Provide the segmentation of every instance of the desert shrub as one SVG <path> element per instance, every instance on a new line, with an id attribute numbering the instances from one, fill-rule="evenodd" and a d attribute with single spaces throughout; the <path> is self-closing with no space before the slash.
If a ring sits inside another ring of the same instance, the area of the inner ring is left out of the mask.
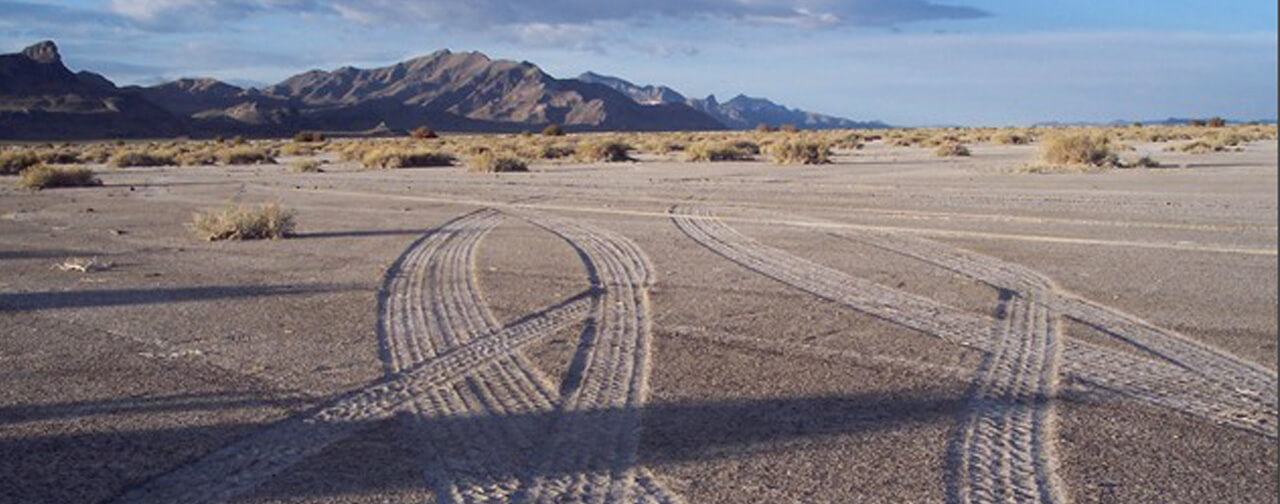
<path id="1" fill-rule="evenodd" d="M 193 228 L 197 235 L 208 241 L 235 240 L 274 239 L 285 238 L 291 234 L 295 226 L 294 215 L 277 204 L 267 204 L 259 207 L 232 204 L 219 209 L 196 213 L 193 217 Z"/>
<path id="2" fill-rule="evenodd" d="M 390 147 L 383 147 L 370 150 L 365 152 L 361 160 L 363 165 L 366 169 L 389 169 L 423 167 L 451 166 L 455 160 L 453 156 L 436 152 L 409 150 L 400 150 Z"/>
<path id="3" fill-rule="evenodd" d="M 991 141 L 996 144 L 1005 145 L 1023 145 L 1031 143 L 1031 140 L 1029 136 L 1010 131 L 1001 131 L 991 135 Z"/>
<path id="4" fill-rule="evenodd" d="M 1149 156 L 1144 156 L 1129 164 L 1125 167 L 1142 168 L 1158 168 L 1162 166 L 1158 161 Z"/>
<path id="5" fill-rule="evenodd" d="M 219 161 L 228 165 L 274 164 L 276 162 L 269 152 L 261 148 L 246 146 L 242 146 L 223 150 L 217 153 Z"/>
<path id="6" fill-rule="evenodd" d="M 1112 151 L 1110 139 L 1105 134 L 1080 132 L 1054 134 L 1044 139 L 1040 148 L 1040 155 L 1041 161 L 1049 166 L 1060 166 L 1113 167 L 1119 164 L 1117 155 Z"/>
<path id="7" fill-rule="evenodd" d="M 501 157 L 490 152 L 478 154 L 467 159 L 467 168 L 469 172 L 488 173 L 527 172 L 528 168 L 527 163 L 520 159 L 508 157 Z"/>
<path id="8" fill-rule="evenodd" d="M 829 163 L 831 154 L 830 148 L 821 142 L 801 140 L 792 140 L 769 145 L 768 153 L 772 162 L 780 164 L 822 164 Z"/>
<path id="9" fill-rule="evenodd" d="M 970 150 L 965 145 L 958 143 L 946 143 L 938 146 L 934 151 L 934 155 L 941 157 L 966 157 L 971 155 Z"/>
<path id="10" fill-rule="evenodd" d="M 176 156 L 177 165 L 185 166 L 211 166 L 217 164 L 218 160 L 217 154 L 212 149 L 200 149 L 181 153 Z"/>
<path id="11" fill-rule="evenodd" d="M 299 159 L 291 163 L 291 170 L 295 173 L 322 173 L 323 171 L 321 167 L 323 163 L 319 160 L 305 159 Z"/>
<path id="12" fill-rule="evenodd" d="M 1220 128 L 1225 127 L 1227 124 L 1226 120 L 1220 117 L 1213 117 L 1207 121 L 1207 127 Z"/>
<path id="13" fill-rule="evenodd" d="M 779 131 L 789 133 L 795 133 L 801 130 L 796 125 L 792 124 L 782 124 L 778 129 Z"/>
<path id="14" fill-rule="evenodd" d="M 1213 152 L 1219 152 L 1227 149 L 1224 146 L 1204 139 L 1199 139 L 1179 145 L 1169 146 L 1165 150 L 1171 152 L 1180 152 L 1192 154 L 1205 154 Z"/>
<path id="15" fill-rule="evenodd" d="M 178 165 L 174 152 L 158 150 L 152 151 L 140 149 L 120 150 L 113 154 L 108 161 L 111 166 L 119 168 L 128 167 L 146 167 Z"/>
<path id="16" fill-rule="evenodd" d="M 569 157 L 574 155 L 576 150 L 571 146 L 547 144 L 540 147 L 538 153 L 538 157 L 542 159 L 560 159 Z"/>
<path id="17" fill-rule="evenodd" d="M 280 154 L 286 156 L 306 156 L 313 155 L 316 151 L 316 147 L 305 143 L 300 143 L 294 142 L 292 143 L 287 143 L 280 147 Z"/>
<path id="18" fill-rule="evenodd" d="M 81 160 L 78 152 L 68 149 L 48 149 L 37 152 L 37 155 L 42 163 L 51 164 L 79 164 Z"/>
<path id="19" fill-rule="evenodd" d="M 602 140 L 585 143 L 578 148 L 576 154 L 579 159 L 586 162 L 614 162 L 633 161 L 629 154 L 632 147 L 622 142 Z"/>
<path id="20" fill-rule="evenodd" d="M 294 135 L 293 142 L 304 143 L 312 143 L 323 142 L 326 138 L 323 133 L 315 131 L 299 131 Z"/>
<path id="21" fill-rule="evenodd" d="M 40 164 L 40 159 L 34 152 L 22 150 L 24 151 L 10 151 L 0 152 L 0 174 L 17 174 L 30 167 Z"/>
<path id="22" fill-rule="evenodd" d="M 100 185 L 101 181 L 94 176 L 92 170 L 85 168 L 54 168 L 44 165 L 36 165 L 22 171 L 19 186 L 24 188 L 35 189 L 41 189 L 61 187 L 79 187 Z"/>
<path id="23" fill-rule="evenodd" d="M 560 136 L 564 136 L 566 133 L 564 129 L 561 125 L 557 124 L 550 124 L 543 129 L 542 134 L 545 136 L 550 136 L 555 137 Z"/>
<path id="24" fill-rule="evenodd" d="M 738 147 L 735 143 L 702 141 L 688 146 L 685 151 L 685 160 L 693 162 L 745 161 L 754 159 L 754 153 L 747 149 Z M 759 148 L 755 143 L 750 144 L 755 147 L 755 153 L 759 153 Z"/>
<path id="25" fill-rule="evenodd" d="M 1207 121 L 1199 119 L 1194 119 L 1189 122 L 1190 126 L 1195 127 L 1203 127 L 1207 126 Z"/>
<path id="26" fill-rule="evenodd" d="M 768 124 L 764 123 L 760 123 L 755 130 L 760 133 L 770 133 L 778 131 L 778 129 Z"/>
<path id="27" fill-rule="evenodd" d="M 438 138 L 438 134 L 432 129 L 426 126 L 421 126 L 410 131 L 410 137 L 421 140 Z"/>

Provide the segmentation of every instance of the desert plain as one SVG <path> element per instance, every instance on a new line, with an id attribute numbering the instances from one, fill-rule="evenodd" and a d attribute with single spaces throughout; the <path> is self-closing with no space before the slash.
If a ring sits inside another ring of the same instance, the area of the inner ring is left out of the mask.
<path id="1" fill-rule="evenodd" d="M 1078 173 L 1026 174 L 1037 145 L 971 144 L 969 157 L 937 157 L 930 150 L 879 142 L 836 152 L 829 165 L 777 165 L 754 159 L 699 164 L 652 152 L 621 163 L 532 162 L 527 173 L 472 173 L 460 166 L 371 170 L 321 151 L 323 173 L 294 173 L 289 155 L 273 165 L 94 167 L 102 186 L 34 191 L 18 188 L 15 176 L 0 182 L 0 503 L 326 503 L 459 502 L 922 503 L 944 502 L 1261 503 L 1277 502 L 1277 142 L 1270 138 L 1224 153 L 1165 152 L 1161 143 L 1134 144 L 1165 166 Z M 287 239 L 210 242 L 192 234 L 192 214 L 229 203 L 278 203 L 293 213 L 297 227 Z M 88 273 L 57 268 L 70 258 L 97 258 L 106 268 Z"/>

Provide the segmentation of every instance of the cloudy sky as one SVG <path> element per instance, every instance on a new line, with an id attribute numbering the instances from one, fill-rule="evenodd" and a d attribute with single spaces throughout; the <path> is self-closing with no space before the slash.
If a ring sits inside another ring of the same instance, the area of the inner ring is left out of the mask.
<path id="1" fill-rule="evenodd" d="M 1244 119 L 1277 117 L 1277 1 L 1141 0 L 1113 1 L 941 0 L 193 0 L 0 0 L 0 52 L 11 52 L 44 38 L 57 41 L 69 67 L 97 71 L 122 84 L 148 84 L 185 76 L 211 76 L 244 85 L 267 85 L 304 70 L 381 66 L 443 48 L 482 51 L 493 57 L 532 61 L 559 78 L 589 70 L 623 77 L 638 83 L 663 83 L 692 96 L 763 96 L 788 105 L 858 119 L 878 119 L 901 125 L 961 124 L 980 125 L 1024 124 L 1046 120 L 1085 121 L 1219 115 Z"/>

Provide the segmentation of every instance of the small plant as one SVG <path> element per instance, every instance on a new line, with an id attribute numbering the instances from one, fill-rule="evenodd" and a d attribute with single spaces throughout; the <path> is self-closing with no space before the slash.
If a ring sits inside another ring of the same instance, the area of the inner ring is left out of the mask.
<path id="1" fill-rule="evenodd" d="M 538 157 L 549 160 L 566 158 L 574 155 L 576 151 L 573 147 L 569 146 L 555 145 L 542 145 L 538 152 Z"/>
<path id="2" fill-rule="evenodd" d="M 779 131 L 787 133 L 795 133 L 801 130 L 794 124 L 782 124 L 778 129 Z"/>
<path id="3" fill-rule="evenodd" d="M 269 152 L 260 148 L 245 146 L 241 146 L 223 150 L 218 153 L 218 159 L 223 163 L 229 165 L 275 164 L 276 162 Z"/>
<path id="4" fill-rule="evenodd" d="M 995 133 L 991 138 L 991 142 L 1002 145 L 1023 145 L 1031 143 L 1031 138 L 1025 135 L 1009 131 L 1002 131 Z"/>
<path id="5" fill-rule="evenodd" d="M 178 163 L 173 153 L 166 151 L 152 151 L 136 149 L 118 151 L 108 159 L 108 164 L 114 167 L 120 168 L 129 167 L 144 167 L 167 166 L 177 165 Z"/>
<path id="6" fill-rule="evenodd" d="M 218 158 L 216 154 L 211 150 L 207 149 L 202 149 L 182 153 L 176 156 L 176 160 L 179 165 L 184 166 L 211 166 L 217 164 Z"/>
<path id="7" fill-rule="evenodd" d="M 1040 148 L 1041 161 L 1052 167 L 1083 167 L 1106 168 L 1115 167 L 1120 164 L 1117 155 L 1112 151 L 1110 138 L 1102 134 L 1092 133 L 1064 133 L 1051 136 L 1045 139 Z"/>
<path id="8" fill-rule="evenodd" d="M 747 161 L 754 159 L 754 155 L 760 151 L 758 145 L 748 142 L 755 149 L 749 149 L 734 143 L 724 142 L 720 143 L 703 141 L 693 144 L 687 147 L 685 151 L 685 160 L 693 162 Z"/>
<path id="9" fill-rule="evenodd" d="M 1214 128 L 1221 128 L 1226 126 L 1227 124 L 1226 120 L 1220 117 L 1215 116 L 1207 121 L 1207 126 Z"/>
<path id="10" fill-rule="evenodd" d="M 316 147 L 307 143 L 302 143 L 294 142 L 292 143 L 288 143 L 280 147 L 279 151 L 281 155 L 288 156 L 306 156 L 313 155 L 316 151 Z"/>
<path id="11" fill-rule="evenodd" d="M 81 187 L 101 185 L 101 181 L 95 177 L 91 169 L 83 168 L 54 168 L 43 165 L 38 165 L 23 170 L 21 174 L 20 187 L 31 189 L 44 189 L 62 187 Z"/>
<path id="12" fill-rule="evenodd" d="M 774 163 L 781 164 L 806 164 L 810 165 L 830 163 L 831 150 L 824 144 L 816 141 L 792 140 L 770 145 L 768 151 L 769 156 Z"/>
<path id="13" fill-rule="evenodd" d="M 1127 167 L 1138 168 L 1160 168 L 1161 164 L 1156 160 L 1149 156 L 1144 156 L 1127 165 Z"/>
<path id="14" fill-rule="evenodd" d="M 778 129 L 766 123 L 761 123 L 757 126 L 756 131 L 760 133 L 770 133 L 777 132 Z"/>
<path id="15" fill-rule="evenodd" d="M 438 134 L 432 129 L 426 126 L 421 126 L 411 131 L 410 134 L 411 138 L 422 140 L 438 138 Z"/>
<path id="16" fill-rule="evenodd" d="M 193 217 L 193 228 L 197 235 L 208 241 L 236 240 L 277 239 L 288 237 L 295 227 L 294 214 L 273 203 L 258 207 L 232 204 L 220 209 L 196 213 Z"/>
<path id="17" fill-rule="evenodd" d="M 508 157 L 500 157 L 490 152 L 486 152 L 468 158 L 467 163 L 467 167 L 468 171 L 478 173 L 494 173 L 525 172 L 529 171 L 527 163 L 520 159 Z"/>
<path id="18" fill-rule="evenodd" d="M 0 152 L 0 174 L 17 174 L 30 167 L 40 164 L 40 159 L 34 152 L 28 151 L 7 151 L 5 152 Z"/>
<path id="19" fill-rule="evenodd" d="M 389 169 L 423 167 L 451 166 L 455 160 L 451 155 L 425 151 L 405 151 L 387 147 L 367 151 L 362 158 L 362 164 L 367 169 Z"/>
<path id="20" fill-rule="evenodd" d="M 635 161 L 630 156 L 631 146 L 617 141 L 597 141 L 587 143 L 581 146 L 577 151 L 577 155 L 580 160 L 587 162 L 614 162 Z"/>
<path id="21" fill-rule="evenodd" d="M 935 149 L 934 154 L 939 157 L 967 157 L 971 155 L 970 150 L 965 145 L 958 143 L 945 143 L 940 145 Z"/>
<path id="22" fill-rule="evenodd" d="M 542 132 L 542 135 L 546 136 L 555 137 L 564 136 L 566 133 L 564 129 L 561 125 L 553 123 L 545 127 Z"/>
<path id="23" fill-rule="evenodd" d="M 297 173 L 323 173 L 323 169 L 321 167 L 323 163 L 318 160 L 304 159 L 300 159 L 294 161 L 291 165 L 292 172 Z"/>
<path id="24" fill-rule="evenodd" d="M 299 131 L 294 136 L 294 141 L 300 143 L 314 143 L 323 142 L 327 139 L 323 133 L 316 131 Z"/>

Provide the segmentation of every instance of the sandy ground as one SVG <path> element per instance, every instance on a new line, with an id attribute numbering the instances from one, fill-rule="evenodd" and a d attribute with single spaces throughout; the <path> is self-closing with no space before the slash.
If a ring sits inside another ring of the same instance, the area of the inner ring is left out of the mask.
<path id="1" fill-rule="evenodd" d="M 1240 152 L 1194 156 L 1150 151 L 1176 168 L 1073 175 L 1017 175 L 1009 171 L 1033 157 L 1033 147 L 976 147 L 970 159 L 936 159 L 923 150 L 876 146 L 823 167 L 781 167 L 762 162 L 692 164 L 656 159 L 613 165 L 536 165 L 532 174 L 477 175 L 455 168 L 369 172 L 334 163 L 322 174 L 291 174 L 286 166 L 103 170 L 104 187 L 27 192 L 0 183 L 0 502 L 391 502 L 539 498 L 552 502 L 589 494 L 606 501 L 629 492 L 637 502 L 993 502 L 1025 490 L 1040 502 L 1278 502 L 1274 388 L 1277 351 L 1277 144 L 1265 141 Z M 187 227 L 192 212 L 230 202 L 279 202 L 297 212 L 299 236 L 276 242 L 209 243 L 196 240 Z M 306 418 L 374 383 L 398 383 L 438 358 L 453 381 L 443 388 L 418 382 L 394 409 L 364 404 L 339 427 L 279 428 L 287 417 Z M 475 366 L 449 367 L 446 356 L 556 315 L 591 300 L 594 311 L 538 332 L 521 347 Z M 85 274 L 53 270 L 63 258 L 90 256 L 114 263 L 110 271 Z M 943 260 L 956 250 L 990 267 L 969 270 Z M 219 453 L 250 453 L 252 461 L 224 462 Z M 670 213 L 703 216 L 679 224 Z M 623 255 L 648 264 L 611 263 Z"/>

